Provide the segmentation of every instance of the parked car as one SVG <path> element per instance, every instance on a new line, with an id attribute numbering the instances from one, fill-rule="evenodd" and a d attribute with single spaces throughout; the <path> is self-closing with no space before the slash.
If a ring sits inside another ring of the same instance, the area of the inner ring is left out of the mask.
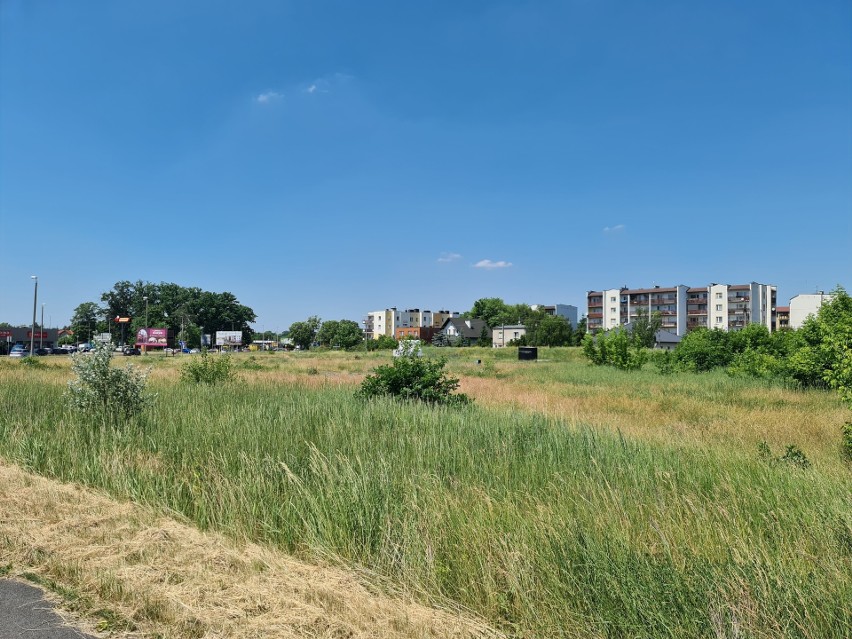
<path id="1" fill-rule="evenodd" d="M 35 349 L 35 354 L 39 356 L 46 356 L 50 354 L 51 354 L 50 350 L 46 348 L 37 348 L 39 349 Z"/>
<path id="2" fill-rule="evenodd" d="M 126 356 L 132 356 L 137 355 L 135 356 L 141 355 L 141 351 L 139 348 L 133 347 L 125 347 L 123 351 L 123 355 Z"/>
<path id="3" fill-rule="evenodd" d="M 29 355 L 29 351 L 20 345 L 15 345 L 17 346 L 13 346 L 9 354 L 10 357 L 25 357 Z"/>

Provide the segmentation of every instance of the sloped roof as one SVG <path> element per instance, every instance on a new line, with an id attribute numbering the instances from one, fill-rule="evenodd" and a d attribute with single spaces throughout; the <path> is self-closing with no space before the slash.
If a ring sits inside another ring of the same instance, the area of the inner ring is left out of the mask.
<path id="1" fill-rule="evenodd" d="M 458 333 L 465 338 L 472 339 L 479 339 L 483 327 L 489 330 L 484 320 L 474 319 L 452 318 L 448 318 L 441 327 L 443 333 L 450 325 L 454 326 Z"/>

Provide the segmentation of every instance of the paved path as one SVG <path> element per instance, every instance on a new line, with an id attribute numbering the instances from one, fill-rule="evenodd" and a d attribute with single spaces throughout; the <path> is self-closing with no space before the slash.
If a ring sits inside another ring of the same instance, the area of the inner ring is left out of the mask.
<path id="1" fill-rule="evenodd" d="M 52 604 L 45 600 L 40 589 L 19 581 L 7 579 L 0 579 L 0 639 L 95 639 L 91 635 L 85 634 L 66 624 L 53 610 Z"/>

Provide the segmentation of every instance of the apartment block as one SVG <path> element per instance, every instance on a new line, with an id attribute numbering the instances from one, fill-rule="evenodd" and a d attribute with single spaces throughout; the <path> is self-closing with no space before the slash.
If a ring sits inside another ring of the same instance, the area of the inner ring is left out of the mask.
<path id="1" fill-rule="evenodd" d="M 587 296 L 587 327 L 590 332 L 615 328 L 633 321 L 639 317 L 640 311 L 646 315 L 661 314 L 662 329 L 682 336 L 698 327 L 717 328 L 724 330 L 738 330 L 751 323 L 761 323 L 771 330 L 775 330 L 775 319 L 777 287 L 754 282 L 741 285 L 711 284 L 705 287 L 689 287 L 684 285 L 638 289 L 623 288 L 589 292 Z"/>
<path id="2" fill-rule="evenodd" d="M 461 313 L 443 310 L 434 312 L 430 310 L 412 309 L 398 310 L 395 306 L 382 310 L 368 312 L 363 321 L 365 336 L 369 339 L 378 339 L 382 336 L 395 337 L 398 329 L 419 328 L 426 328 L 439 329 L 447 318 L 458 318 Z"/>

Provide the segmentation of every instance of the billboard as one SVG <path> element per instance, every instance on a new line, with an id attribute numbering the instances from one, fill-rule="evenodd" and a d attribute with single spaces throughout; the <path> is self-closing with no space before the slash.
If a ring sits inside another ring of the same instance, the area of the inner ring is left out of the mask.
<path id="1" fill-rule="evenodd" d="M 166 347 L 168 344 L 168 329 L 162 328 L 142 328 L 137 331 L 135 345 L 138 346 L 146 346 L 150 348 L 159 347 Z"/>
<path id="2" fill-rule="evenodd" d="M 238 346 L 242 345 L 242 331 L 216 331 L 216 346 Z"/>

